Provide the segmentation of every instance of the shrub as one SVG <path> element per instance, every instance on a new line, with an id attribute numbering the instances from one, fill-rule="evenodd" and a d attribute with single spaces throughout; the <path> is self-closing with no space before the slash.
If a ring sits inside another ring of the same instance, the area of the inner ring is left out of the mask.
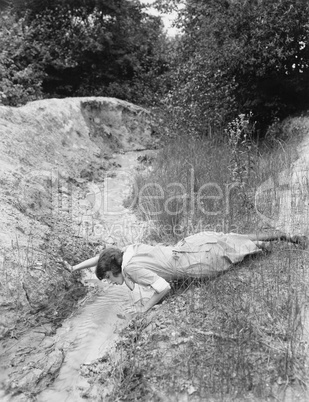
<path id="1" fill-rule="evenodd" d="M 34 61 L 34 56 L 36 53 L 34 44 L 30 43 L 27 35 L 28 33 L 27 28 L 25 28 L 23 19 L 15 20 L 14 16 L 7 14 L 2 14 L 0 17 L 1 30 L 0 28 L 0 104 L 13 106 L 17 106 L 42 97 L 42 81 L 43 75 L 38 66 Z"/>

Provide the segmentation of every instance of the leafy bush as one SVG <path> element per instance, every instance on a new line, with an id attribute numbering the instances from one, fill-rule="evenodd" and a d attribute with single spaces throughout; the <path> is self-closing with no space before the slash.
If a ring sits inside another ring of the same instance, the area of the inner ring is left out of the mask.
<path id="1" fill-rule="evenodd" d="M 302 0 L 277 0 L 271 1 L 237 0 L 215 0 L 182 2 L 182 9 L 176 1 L 158 0 L 162 7 L 170 7 L 173 2 L 179 13 L 178 24 L 183 31 L 178 51 L 177 67 L 174 74 L 175 85 L 167 102 L 178 110 L 175 120 L 179 127 L 186 125 L 192 132 L 209 135 L 214 129 L 222 135 L 222 128 L 240 113 L 250 114 L 257 133 L 263 134 L 274 118 L 283 118 L 294 112 L 307 109 L 309 105 L 309 49 L 308 45 L 309 33 L 309 2 Z"/>
<path id="2" fill-rule="evenodd" d="M 101 2 L 65 2 L 17 2 L 14 8 L 1 14 L 0 41 L 0 91 L 2 104 L 15 106 L 42 97 L 89 96 L 110 96 L 145 105 L 153 104 L 162 97 L 167 85 L 163 76 L 169 68 L 170 43 L 163 32 L 160 18 L 148 15 L 139 2 L 117 2 L 108 0 Z"/>
<path id="3" fill-rule="evenodd" d="M 28 34 L 28 30 L 24 25 L 24 19 L 17 20 L 9 14 L 2 14 L 0 17 L 1 30 L 0 28 L 0 104 L 6 105 L 17 106 L 42 97 L 42 80 L 44 75 L 35 61 L 35 46 L 29 41 Z"/>

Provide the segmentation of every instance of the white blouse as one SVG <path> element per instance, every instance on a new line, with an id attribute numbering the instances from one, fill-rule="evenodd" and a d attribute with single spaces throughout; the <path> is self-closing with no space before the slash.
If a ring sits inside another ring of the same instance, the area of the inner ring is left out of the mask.
<path id="1" fill-rule="evenodd" d="M 171 288 L 168 282 L 163 278 L 151 270 L 141 267 L 134 267 L 134 262 L 130 260 L 135 256 L 137 245 L 130 245 L 124 252 L 123 257 L 122 268 L 122 272 L 126 285 L 133 291 L 135 283 L 147 287 L 151 287 L 158 293 Z"/>

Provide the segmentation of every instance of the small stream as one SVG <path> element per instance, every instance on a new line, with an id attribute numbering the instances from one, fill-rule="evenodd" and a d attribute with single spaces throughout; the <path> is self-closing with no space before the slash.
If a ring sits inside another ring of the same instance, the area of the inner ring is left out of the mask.
<path id="1" fill-rule="evenodd" d="M 89 387 L 87 380 L 80 371 L 82 365 L 86 365 L 101 357 L 113 348 L 120 330 L 126 326 L 135 311 L 135 306 L 140 304 L 141 300 L 151 297 L 152 291 L 136 286 L 133 292 L 128 289 L 126 285 L 114 285 L 98 281 L 93 273 L 94 269 L 85 270 L 85 276 L 84 283 L 93 289 L 76 312 L 71 317 L 64 321 L 62 325 L 52 337 L 46 337 L 44 342 L 52 344 L 53 350 L 63 351 L 64 359 L 59 372 L 53 383 L 39 394 L 28 400 L 42 402 L 84 401 L 83 394 Z M 102 183 L 88 183 L 89 192 L 85 199 L 82 220 L 87 223 L 87 233 L 83 233 L 91 239 L 121 248 L 131 243 L 141 241 L 146 226 L 136 218 L 130 209 L 124 207 L 123 202 L 130 193 L 135 170 L 138 164 L 137 156 L 155 152 L 153 151 L 132 152 L 114 155 L 115 163 L 115 169 L 107 174 Z M 5 397 L 5 401 L 20 401 L 19 397 L 11 397 L 0 393 L 0 398 Z M 91 398 L 91 400 L 100 400 L 100 395 Z M 42 352 L 48 355 L 48 347 Z"/>
<path id="2" fill-rule="evenodd" d="M 82 393 L 88 389 L 89 385 L 86 379 L 80 375 L 80 366 L 89 364 L 98 358 L 103 356 L 107 351 L 110 351 L 117 338 L 118 333 L 129 321 L 130 313 L 134 312 L 134 303 L 138 301 L 141 296 L 136 288 L 132 293 L 126 286 L 108 285 L 102 287 L 97 295 L 80 309 L 76 315 L 66 322 L 56 334 L 61 344 L 69 344 L 63 365 L 57 378 L 54 383 L 37 397 L 37 401 L 43 402 L 82 401 Z"/>
<path id="3" fill-rule="evenodd" d="M 133 292 L 128 289 L 126 285 L 118 286 L 100 282 L 96 279 L 93 273 L 88 272 L 86 278 L 88 284 L 92 283 L 98 288 L 98 292 L 80 308 L 74 316 L 65 322 L 56 335 L 59 341 L 59 346 L 64 346 L 66 350 L 65 359 L 58 376 L 52 385 L 37 396 L 37 402 L 77 401 L 84 400 L 81 395 L 89 386 L 87 380 L 79 374 L 81 365 L 87 365 L 102 356 L 111 349 L 120 330 L 126 326 L 135 310 L 134 306 L 140 303 L 141 299 L 146 299 L 153 295 L 151 291 L 136 286 Z M 121 247 L 141 240 L 144 229 L 143 223 L 138 221 L 132 212 L 123 206 L 123 201 L 130 193 L 135 169 L 138 163 L 137 156 L 145 153 L 130 152 L 123 154 L 115 155 L 116 165 L 115 170 L 107 174 L 101 187 L 90 182 L 87 198 L 90 206 L 92 228 L 91 237 L 96 240 L 101 239 L 106 242 Z"/>

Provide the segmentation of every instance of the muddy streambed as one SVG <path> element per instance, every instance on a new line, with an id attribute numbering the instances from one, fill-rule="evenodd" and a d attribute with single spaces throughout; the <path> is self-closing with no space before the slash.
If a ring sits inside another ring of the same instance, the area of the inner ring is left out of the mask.
<path id="1" fill-rule="evenodd" d="M 119 332 L 127 324 L 135 311 L 135 306 L 140 304 L 141 300 L 151 297 L 152 292 L 136 286 L 132 293 L 125 285 L 119 286 L 98 281 L 95 277 L 93 269 L 85 270 L 83 281 L 89 289 L 86 298 L 79 303 L 79 307 L 54 333 L 48 324 L 33 329 L 17 340 L 9 339 L 1 346 L 0 353 L 0 399 L 4 401 L 26 401 L 51 402 L 84 400 L 85 395 L 89 396 L 89 388 L 91 400 L 100 400 L 100 396 L 83 375 L 83 369 L 92 362 L 102 356 L 113 348 Z M 123 202 L 130 191 L 135 170 L 138 165 L 138 156 L 153 154 L 150 150 L 115 155 L 115 169 L 107 174 L 100 184 L 88 183 L 88 192 L 85 198 L 85 210 L 82 218 L 84 235 L 96 241 L 121 247 L 141 240 L 145 231 L 145 225 L 137 220 L 129 208 L 123 207 Z"/>
<path id="2" fill-rule="evenodd" d="M 130 317 L 130 313 L 134 313 L 134 303 L 138 301 L 141 296 L 136 289 L 133 294 L 124 286 L 117 286 L 111 285 L 106 287 L 102 287 L 99 292 L 80 309 L 77 314 L 65 323 L 57 332 L 57 336 L 61 344 L 65 343 L 68 345 L 64 361 L 58 376 L 52 385 L 38 395 L 36 400 L 44 402 L 74 401 L 83 400 L 82 396 L 88 393 L 90 386 L 83 374 L 83 368 L 103 355 L 112 348 L 114 343 L 117 338 L 117 332 L 127 324 Z M 96 400 L 95 390 L 92 389 L 92 400 Z"/>

